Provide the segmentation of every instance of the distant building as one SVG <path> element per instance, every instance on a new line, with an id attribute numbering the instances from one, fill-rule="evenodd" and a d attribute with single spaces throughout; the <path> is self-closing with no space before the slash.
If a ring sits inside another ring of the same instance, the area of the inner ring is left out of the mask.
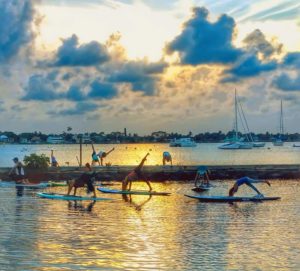
<path id="1" fill-rule="evenodd" d="M 156 131 L 158 132 L 154 132 L 151 134 L 153 138 L 154 137 L 155 139 L 159 139 L 167 137 L 167 133 L 162 131 Z"/>
<path id="2" fill-rule="evenodd" d="M 0 142 L 3 143 L 8 143 L 9 142 L 9 138 L 5 135 L 1 135 L 0 138 Z"/>
<path id="3" fill-rule="evenodd" d="M 48 136 L 47 141 L 46 139 L 47 143 L 52 144 L 61 144 L 65 142 L 63 137 L 59 136 Z"/>
<path id="4" fill-rule="evenodd" d="M 72 139 L 77 143 L 81 142 L 80 141 L 80 138 L 82 138 L 82 143 L 91 143 L 91 139 L 89 134 L 77 134 L 73 135 Z"/>
<path id="5" fill-rule="evenodd" d="M 33 137 L 32 137 L 30 141 L 32 142 L 30 143 L 37 144 L 41 143 L 41 141 L 42 141 L 40 137 L 36 136 L 35 136 Z"/>
<path id="6" fill-rule="evenodd" d="M 27 139 L 29 138 L 25 138 L 21 137 L 19 140 L 19 143 L 22 144 L 27 144 L 31 142 Z"/>

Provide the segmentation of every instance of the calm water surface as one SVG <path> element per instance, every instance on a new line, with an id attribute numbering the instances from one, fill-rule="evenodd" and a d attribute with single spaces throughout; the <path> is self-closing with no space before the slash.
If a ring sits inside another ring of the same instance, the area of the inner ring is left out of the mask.
<path id="1" fill-rule="evenodd" d="M 192 184 L 187 184 L 172 182 L 165 184 L 153 183 L 155 190 L 173 192 L 170 197 L 161 197 L 133 196 L 124 199 L 119 195 L 100 195 L 114 198 L 114 201 L 92 202 L 57 201 L 37 198 L 34 190 L 25 190 L 23 196 L 16 196 L 15 188 L 0 189 L 0 270 L 121 270 L 300 270 L 300 196 L 300 184 L 296 181 L 272 181 L 272 187 L 257 185 L 265 195 L 283 197 L 280 201 L 260 203 L 217 204 L 203 203 L 184 197 L 185 193 L 194 194 L 191 190 Z M 215 182 L 217 187 L 208 192 L 212 195 L 225 195 L 232 182 Z M 241 187 L 240 195 L 252 194 L 250 189 Z M 52 188 L 51 191 L 64 192 L 64 188 Z M 134 188 L 145 188 L 144 184 L 136 183 Z"/>
<path id="2" fill-rule="evenodd" d="M 284 146 L 280 147 L 273 146 L 272 143 L 266 143 L 266 147 L 247 150 L 224 150 L 218 149 L 219 143 L 200 143 L 194 148 L 172 148 L 165 144 L 122 144 L 100 145 L 95 145 L 96 151 L 107 151 L 114 147 L 115 151 L 110 154 L 105 160 L 106 163 L 109 162 L 113 165 L 136 165 L 148 151 L 151 155 L 147 158 L 147 165 L 153 165 L 162 164 L 162 152 L 169 151 L 172 155 L 174 165 L 193 165 L 197 164 L 218 165 L 265 164 L 300 164 L 300 148 L 292 147 L 293 143 L 287 142 Z M 55 149 L 55 155 L 61 166 L 66 165 L 79 165 L 75 156 L 79 156 L 79 145 L 0 145 L 0 166 L 11 166 L 13 157 L 21 158 L 32 153 L 45 154 L 50 156 L 51 149 Z M 92 150 L 91 145 L 83 145 L 83 162 L 91 162 L 91 156 Z"/>

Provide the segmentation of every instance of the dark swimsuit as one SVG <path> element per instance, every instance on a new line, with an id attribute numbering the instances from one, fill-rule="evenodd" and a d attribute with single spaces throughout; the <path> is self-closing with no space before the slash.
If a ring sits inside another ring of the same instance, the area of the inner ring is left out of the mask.
<path id="1" fill-rule="evenodd" d="M 87 186 L 89 191 L 91 192 L 95 191 L 95 189 L 93 183 L 93 181 L 94 177 L 95 179 L 96 173 L 84 173 L 75 181 L 74 186 L 75 188 L 84 187 L 86 184 Z"/>

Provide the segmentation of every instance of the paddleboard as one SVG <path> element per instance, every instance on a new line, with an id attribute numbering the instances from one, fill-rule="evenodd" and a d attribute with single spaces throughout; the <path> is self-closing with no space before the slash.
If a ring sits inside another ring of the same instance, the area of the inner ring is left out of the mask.
<path id="1" fill-rule="evenodd" d="M 202 202 L 254 202 L 265 201 L 278 200 L 281 198 L 279 197 L 265 197 L 261 198 L 253 197 L 239 197 L 221 196 L 200 196 L 188 195 L 184 195 L 187 197 L 197 199 Z"/>
<path id="2" fill-rule="evenodd" d="M 17 184 L 14 182 L 5 182 L 1 181 L 0 183 L 0 187 L 4 188 L 15 187 L 20 187 L 33 188 L 42 189 L 48 187 L 48 184 L 46 183 L 30 184 Z"/>
<path id="3" fill-rule="evenodd" d="M 166 192 L 158 192 L 154 191 L 138 190 L 132 190 L 128 191 L 128 190 L 123 191 L 123 190 L 112 189 L 100 187 L 96 189 L 97 190 L 104 193 L 117 194 L 124 194 L 141 195 L 152 195 L 163 196 L 167 196 L 171 194 L 172 193 Z"/>
<path id="4" fill-rule="evenodd" d="M 109 200 L 113 200 L 109 198 L 97 198 L 85 196 L 77 196 L 61 194 L 51 193 L 38 193 L 36 194 L 38 197 L 50 199 L 67 200 L 87 200 L 96 201 Z"/>

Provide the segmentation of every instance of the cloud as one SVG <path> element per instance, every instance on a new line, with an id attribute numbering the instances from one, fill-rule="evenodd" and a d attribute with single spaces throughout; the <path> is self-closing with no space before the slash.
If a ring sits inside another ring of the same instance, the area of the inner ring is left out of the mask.
<path id="1" fill-rule="evenodd" d="M 240 62 L 239 60 L 232 68 L 225 70 L 224 74 L 225 76 L 226 77 L 222 79 L 222 82 L 235 82 L 240 80 L 244 78 L 251 77 L 259 75 L 263 72 L 275 70 L 278 66 L 276 61 L 271 61 L 263 63 L 254 55 L 249 55 L 247 56 L 242 58 Z"/>
<path id="2" fill-rule="evenodd" d="M 79 102 L 73 108 L 65 109 L 57 111 L 48 111 L 49 116 L 50 115 L 60 116 L 81 115 L 90 112 L 95 112 L 95 110 L 99 107 L 97 104 L 90 102 Z"/>
<path id="3" fill-rule="evenodd" d="M 273 44 L 267 40 L 264 34 L 258 29 L 256 29 L 247 36 L 243 41 L 246 45 L 246 50 L 255 53 L 260 53 L 265 57 L 263 58 L 268 58 L 272 56 L 274 54 L 278 54 L 281 52 L 283 45 L 281 44 L 276 44 L 274 41 Z"/>
<path id="4" fill-rule="evenodd" d="M 101 64 L 109 60 L 109 55 L 107 50 L 105 46 L 95 41 L 90 42 L 85 44 L 79 45 L 78 38 L 76 35 L 72 35 L 70 38 L 63 40 L 63 44 L 59 47 L 56 53 L 55 60 L 49 65 L 56 66 L 93 66 Z"/>
<path id="5" fill-rule="evenodd" d="M 99 81 L 100 80 L 96 80 L 92 82 L 90 86 L 91 89 L 88 95 L 89 98 L 100 99 L 111 99 L 117 96 L 118 95 L 118 91 L 117 89 L 113 84 Z"/>
<path id="6" fill-rule="evenodd" d="M 86 95 L 84 95 L 79 86 L 75 85 L 72 85 L 67 92 L 65 96 L 66 98 L 66 99 L 74 101 L 81 101 L 86 99 Z"/>
<path id="7" fill-rule="evenodd" d="M 294 68 L 300 68 L 300 52 L 290 52 L 292 53 L 288 53 L 284 58 L 283 61 L 283 65 L 288 66 L 290 66 Z"/>
<path id="8" fill-rule="evenodd" d="M 169 53 L 178 52 L 182 64 L 199 65 L 197 64 L 215 63 L 226 64 L 234 62 L 243 54 L 242 50 L 235 48 L 232 43 L 234 33 L 235 25 L 234 19 L 226 15 L 221 15 L 216 22 L 208 22 L 208 10 L 204 8 L 197 8 L 199 7 L 193 9 L 193 18 L 185 23 L 182 33 L 167 45 L 167 52 Z"/>
<path id="9" fill-rule="evenodd" d="M 272 85 L 277 88 L 283 91 L 300 91 L 300 74 L 299 74 L 295 77 L 294 78 L 289 75 L 286 73 L 282 73 L 282 74 L 274 78 L 273 82 L 272 80 Z"/>
<path id="10" fill-rule="evenodd" d="M 126 62 L 119 66 L 121 67 L 114 72 L 108 77 L 108 81 L 116 83 L 130 83 L 133 91 L 141 91 L 145 93 L 143 94 L 150 95 L 154 95 L 155 92 L 156 82 L 158 79 L 158 74 L 162 73 L 166 66 L 166 63 L 160 62 L 152 63 L 148 63 L 144 61 L 132 61 Z"/>
<path id="11" fill-rule="evenodd" d="M 57 81 L 53 80 L 53 73 L 49 73 L 50 76 L 44 76 L 41 74 L 35 74 L 30 77 L 28 83 L 24 88 L 25 94 L 22 98 L 22 100 L 27 101 L 31 100 L 44 101 L 50 101 L 63 98 L 63 94 L 56 91 L 56 90 L 60 85 L 61 84 Z"/>
<path id="12" fill-rule="evenodd" d="M 33 38 L 33 32 L 31 26 L 32 21 L 34 16 L 33 1 L 29 0 L 11 0 L 9 1 L 0 1 L 0 62 L 4 63 L 10 60 L 19 53 L 20 49 L 29 43 Z"/>

